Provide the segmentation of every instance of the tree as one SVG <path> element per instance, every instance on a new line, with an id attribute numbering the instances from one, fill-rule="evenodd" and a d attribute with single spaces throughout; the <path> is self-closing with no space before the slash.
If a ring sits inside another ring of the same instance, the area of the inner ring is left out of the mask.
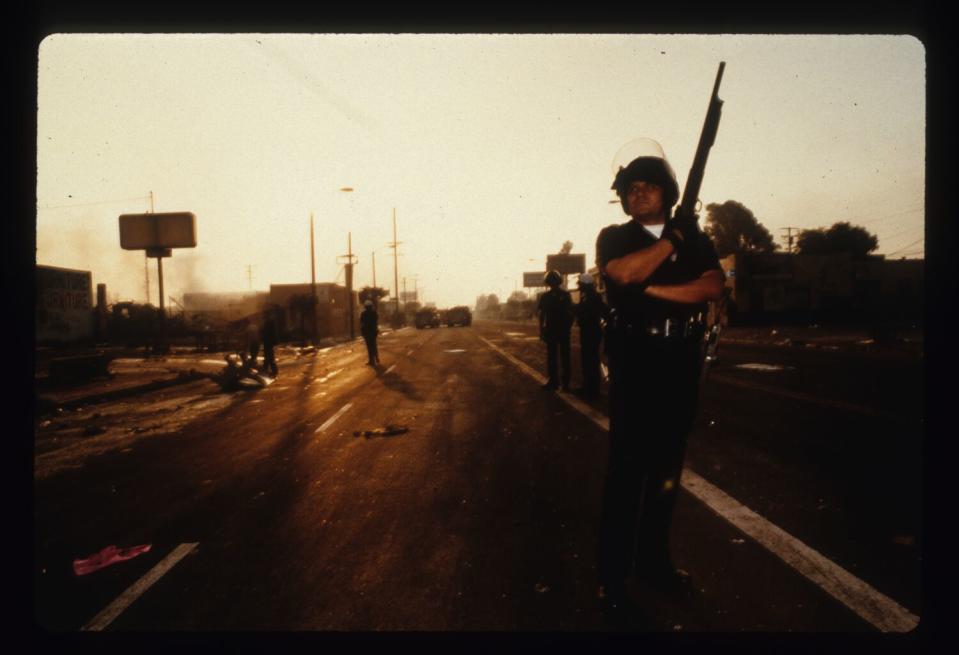
<path id="1" fill-rule="evenodd" d="M 778 248 L 768 230 L 758 221 L 750 210 L 741 203 L 732 200 L 728 200 L 722 204 L 708 203 L 705 231 L 712 240 L 720 258 L 735 253 L 752 252 L 772 252 Z"/>
<path id="2" fill-rule="evenodd" d="M 378 305 L 380 299 L 389 296 L 390 294 L 389 290 L 378 287 L 365 286 L 359 291 L 358 296 L 360 303 L 363 303 L 367 300 L 371 300 L 376 305 Z"/>
<path id="3" fill-rule="evenodd" d="M 821 228 L 802 231 L 798 237 L 797 248 L 799 253 L 804 254 L 819 255 L 849 253 L 855 258 L 863 258 L 878 248 L 878 238 L 864 228 L 852 225 L 848 222 L 837 222 L 827 229 Z"/>
<path id="4" fill-rule="evenodd" d="M 571 241 L 567 240 L 563 244 L 560 250 L 559 254 L 570 254 L 572 250 L 573 244 Z"/>

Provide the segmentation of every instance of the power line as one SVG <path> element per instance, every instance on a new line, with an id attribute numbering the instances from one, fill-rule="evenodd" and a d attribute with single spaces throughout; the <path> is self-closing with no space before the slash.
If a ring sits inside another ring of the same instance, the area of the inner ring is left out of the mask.
<path id="1" fill-rule="evenodd" d="M 37 205 L 37 209 L 53 209 L 77 207 L 91 206 L 95 205 L 112 204 L 122 202 L 127 202 L 133 200 L 140 200 L 147 199 L 151 196 L 146 195 L 144 196 L 140 196 L 120 199 L 99 201 L 83 203 L 60 205 Z"/>
<path id="2" fill-rule="evenodd" d="M 898 249 L 886 254 L 886 256 L 891 256 L 906 250 L 924 241 L 924 237 L 916 240 Z"/>

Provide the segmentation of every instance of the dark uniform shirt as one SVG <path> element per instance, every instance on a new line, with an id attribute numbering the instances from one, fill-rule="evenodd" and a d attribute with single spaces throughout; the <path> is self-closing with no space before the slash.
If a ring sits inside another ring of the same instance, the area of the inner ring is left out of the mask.
<path id="1" fill-rule="evenodd" d="M 275 321 L 272 317 L 268 317 L 264 322 L 261 333 L 262 342 L 265 349 L 271 348 L 276 344 L 277 338 L 277 330 Z"/>
<path id="2" fill-rule="evenodd" d="M 603 301 L 602 297 L 595 291 L 581 291 L 581 299 L 576 309 L 576 315 L 582 336 L 599 337 L 601 334 L 602 321 L 608 318 L 608 309 Z"/>
<path id="3" fill-rule="evenodd" d="M 361 335 L 367 337 L 376 336 L 378 329 L 378 315 L 376 311 L 371 308 L 367 308 L 360 314 Z"/>
<path id="4" fill-rule="evenodd" d="M 707 305 L 679 303 L 651 297 L 645 294 L 641 285 L 620 285 L 604 275 L 609 306 L 615 310 L 619 319 L 628 323 L 661 320 L 667 318 L 684 318 L 706 311 Z M 651 285 L 666 285 L 687 282 L 699 278 L 706 270 L 721 269 L 715 248 L 708 236 L 700 231 L 698 241 L 685 247 L 674 259 L 671 255 L 646 281 Z M 625 224 L 611 225 L 603 229 L 598 236 L 596 259 L 598 265 L 602 271 L 609 261 L 620 258 L 640 249 L 653 245 L 659 238 L 636 221 L 632 220 Z"/>
<path id="5" fill-rule="evenodd" d="M 572 300 L 569 292 L 556 286 L 543 294 L 539 297 L 538 308 L 541 313 L 544 332 L 547 338 L 561 338 L 569 335 L 574 318 Z"/>

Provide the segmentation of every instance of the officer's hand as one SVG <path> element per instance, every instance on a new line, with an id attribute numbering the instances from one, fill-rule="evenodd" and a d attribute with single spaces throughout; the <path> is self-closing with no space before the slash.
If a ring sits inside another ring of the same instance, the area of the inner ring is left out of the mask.
<path id="1" fill-rule="evenodd" d="M 679 216 L 672 218 L 666 226 L 663 237 L 673 243 L 674 249 L 678 251 L 695 242 L 697 238 L 699 230 L 698 223 L 698 215 L 694 214 L 690 216 Z"/>

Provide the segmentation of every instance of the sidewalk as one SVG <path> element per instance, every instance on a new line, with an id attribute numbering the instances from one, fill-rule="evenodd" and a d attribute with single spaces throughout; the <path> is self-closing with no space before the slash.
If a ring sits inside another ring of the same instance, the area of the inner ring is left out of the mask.
<path id="1" fill-rule="evenodd" d="M 79 383 L 57 386 L 52 384 L 42 368 L 35 377 L 35 413 L 39 415 L 54 412 L 59 408 L 66 409 L 142 394 L 211 377 L 223 371 L 226 366 L 225 357 L 227 352 L 198 352 L 193 347 L 173 347 L 170 353 L 162 356 L 133 353 L 128 350 L 117 350 L 122 355 L 111 360 L 108 369 L 110 376 L 93 378 Z M 322 339 L 317 348 L 311 346 L 301 347 L 290 344 L 281 344 L 275 349 L 278 363 L 288 362 L 349 342 L 349 339 Z"/>

